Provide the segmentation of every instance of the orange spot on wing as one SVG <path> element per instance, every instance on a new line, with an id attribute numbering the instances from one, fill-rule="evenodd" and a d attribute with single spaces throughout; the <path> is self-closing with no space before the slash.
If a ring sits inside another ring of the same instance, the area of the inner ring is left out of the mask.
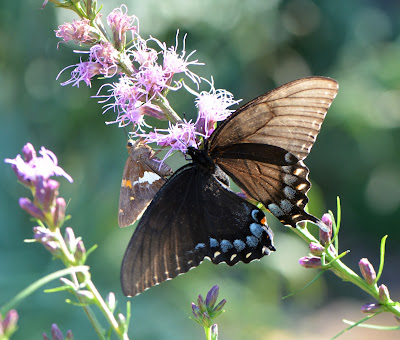
<path id="1" fill-rule="evenodd" d="M 132 184 L 130 180 L 124 180 L 123 178 L 122 183 L 122 187 L 126 187 L 132 189 Z"/>
<path id="2" fill-rule="evenodd" d="M 266 217 L 265 216 L 261 219 L 260 223 L 261 221 L 261 224 L 266 225 Z"/>

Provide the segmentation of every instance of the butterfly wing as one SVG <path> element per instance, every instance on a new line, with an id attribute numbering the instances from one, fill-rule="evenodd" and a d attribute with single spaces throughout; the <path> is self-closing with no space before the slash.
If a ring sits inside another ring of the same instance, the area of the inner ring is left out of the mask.
<path id="1" fill-rule="evenodd" d="M 309 153 L 320 130 L 321 125 L 330 106 L 338 91 L 338 83 L 333 79 L 321 77 L 310 77 L 300 79 L 289 83 L 275 89 L 249 102 L 233 114 L 218 127 L 210 138 L 208 145 L 211 154 L 235 144 L 250 143 L 273 145 L 287 150 L 299 160 L 304 159 Z"/>
<path id="2" fill-rule="evenodd" d="M 155 195 L 165 182 L 165 179 L 163 178 L 155 172 L 143 162 L 139 161 L 134 161 L 130 156 L 126 162 L 123 174 L 120 193 L 118 223 L 120 227 L 125 227 L 131 225 L 139 218 Z"/>
<path id="3" fill-rule="evenodd" d="M 136 295 L 152 286 L 186 272 L 190 269 L 199 265 L 206 256 L 214 263 L 225 262 L 231 266 L 239 261 L 247 262 L 258 259 L 274 250 L 272 238 L 272 232 L 266 224 L 264 214 L 256 207 L 232 192 L 211 173 L 199 168 L 196 164 L 190 164 L 181 168 L 173 175 L 156 195 L 141 219 L 130 241 L 123 260 L 121 271 L 121 281 L 124 294 L 128 296 Z"/>
<path id="4" fill-rule="evenodd" d="M 320 77 L 310 77 L 301 79 L 291 82 L 253 100 L 241 108 L 219 126 L 210 138 L 206 146 L 210 155 L 223 170 L 244 190 L 255 199 L 260 202 L 285 224 L 295 227 L 297 222 L 304 220 L 309 220 L 323 227 L 318 219 L 303 210 L 308 201 L 306 194 L 310 187 L 308 179 L 308 169 L 302 161 L 309 153 L 315 141 L 328 109 L 336 95 L 338 90 L 337 82 L 332 79 Z"/>

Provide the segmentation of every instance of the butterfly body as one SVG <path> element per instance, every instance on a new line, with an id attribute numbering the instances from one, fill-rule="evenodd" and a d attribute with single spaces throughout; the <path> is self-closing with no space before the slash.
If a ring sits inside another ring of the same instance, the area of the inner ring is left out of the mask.
<path id="1" fill-rule="evenodd" d="M 230 190 L 228 176 L 251 197 L 262 204 L 285 225 L 296 227 L 297 222 L 309 220 L 322 228 L 327 228 L 319 219 L 304 210 L 308 201 L 307 193 L 311 185 L 308 179 L 309 170 L 303 162 L 315 141 L 327 111 L 338 91 L 336 80 L 320 77 L 309 77 L 290 82 L 255 99 L 239 109 L 218 126 L 200 150 L 189 147 L 187 154 L 193 159 L 191 163 L 177 170 L 158 192 L 144 214 L 128 245 L 121 268 L 121 281 L 124 295 L 133 296 L 157 284 L 186 272 L 208 258 L 214 263 L 226 262 L 229 266 L 241 261 L 246 263 L 264 256 L 275 250 L 273 243 L 273 233 L 266 223 L 265 216 L 262 211 Z"/>
<path id="2" fill-rule="evenodd" d="M 136 141 L 129 140 L 127 144 L 127 148 L 129 155 L 124 168 L 121 185 L 119 207 L 118 222 L 120 227 L 125 227 L 134 223 L 144 211 L 157 192 L 165 182 L 165 177 L 172 175 L 172 169 L 156 157 L 153 150 L 140 139 Z"/>

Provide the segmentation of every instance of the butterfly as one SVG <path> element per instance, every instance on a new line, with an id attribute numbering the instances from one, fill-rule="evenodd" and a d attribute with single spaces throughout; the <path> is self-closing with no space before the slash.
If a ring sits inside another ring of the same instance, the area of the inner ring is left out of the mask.
<path id="1" fill-rule="evenodd" d="M 298 222 L 308 220 L 324 229 L 325 225 L 318 219 L 304 210 L 308 200 L 307 193 L 311 185 L 308 179 L 309 170 L 303 162 L 312 148 L 328 109 L 338 91 L 338 83 L 333 79 L 321 77 L 309 77 L 290 82 L 254 99 L 239 109 L 219 125 L 199 150 L 189 146 L 187 153 L 193 161 L 179 169 L 160 189 L 143 215 L 129 243 L 122 262 L 121 279 L 123 293 L 128 296 L 134 296 L 151 287 L 185 272 L 199 265 L 206 257 L 216 264 L 222 262 L 233 265 L 240 261 L 247 263 L 264 256 L 275 250 L 272 230 L 268 227 L 264 213 L 257 207 L 230 190 L 228 176 L 251 197 L 262 204 L 285 225 L 295 227 Z"/>
<path id="2" fill-rule="evenodd" d="M 129 155 L 124 168 L 123 173 L 120 194 L 118 220 L 119 227 L 125 227 L 134 223 L 144 211 L 155 195 L 165 182 L 165 177 L 172 175 L 173 171 L 169 166 L 154 156 L 154 152 L 151 147 L 145 144 L 144 141 L 139 139 L 135 141 L 130 139 L 127 143 L 127 148 Z"/>

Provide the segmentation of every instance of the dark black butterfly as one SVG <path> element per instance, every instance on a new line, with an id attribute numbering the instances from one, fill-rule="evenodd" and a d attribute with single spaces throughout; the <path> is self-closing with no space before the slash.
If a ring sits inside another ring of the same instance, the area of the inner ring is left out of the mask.
<path id="1" fill-rule="evenodd" d="M 123 172 L 120 194 L 118 218 L 119 227 L 125 227 L 134 223 L 141 215 L 155 195 L 165 182 L 165 177 L 172 175 L 173 171 L 170 167 L 154 156 L 154 152 L 151 147 L 145 144 L 143 140 L 128 140 L 127 145 L 129 156 L 126 162 Z"/>
<path id="2" fill-rule="evenodd" d="M 152 286 L 172 278 L 197 266 L 207 257 L 214 263 L 226 262 L 230 266 L 240 261 L 247 262 L 260 258 L 274 250 L 272 230 L 266 225 L 264 212 L 229 190 L 227 174 L 250 196 L 261 203 L 284 224 L 295 227 L 298 222 L 308 220 L 324 228 L 323 223 L 303 210 L 308 201 L 306 194 L 310 187 L 308 176 L 309 171 L 302 161 L 309 153 L 315 141 L 327 111 L 338 91 L 338 85 L 335 80 L 321 77 L 311 77 L 293 81 L 255 99 L 238 110 L 222 123 L 205 142 L 203 150 L 189 148 L 188 153 L 193 162 L 178 169 L 159 191 L 145 212 L 131 239 L 123 259 L 121 274 L 122 289 L 125 295 L 133 296 Z"/>

